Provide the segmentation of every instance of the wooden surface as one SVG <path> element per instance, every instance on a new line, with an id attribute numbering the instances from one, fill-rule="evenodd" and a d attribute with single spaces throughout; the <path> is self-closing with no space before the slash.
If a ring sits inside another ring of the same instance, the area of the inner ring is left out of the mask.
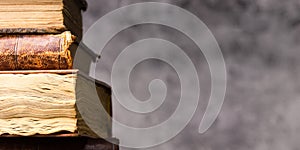
<path id="1" fill-rule="evenodd" d="M 67 133 L 73 133 L 79 136 L 98 137 L 89 127 L 89 125 L 97 129 L 97 134 L 104 138 L 111 137 L 111 122 L 110 117 L 100 110 L 101 103 L 107 113 L 111 116 L 111 92 L 108 86 L 99 82 L 94 82 L 89 78 L 81 74 L 76 70 L 38 70 L 36 71 L 0 71 L 0 135 L 20 135 L 24 136 L 53 134 L 58 132 L 67 131 Z M 89 119 L 83 120 L 81 113 L 85 114 Z M 98 95 L 93 96 L 92 90 L 97 92 Z"/>
<path id="2" fill-rule="evenodd" d="M 70 46 L 73 42 L 73 37 L 70 32 L 66 31 L 65 33 L 53 35 L 52 34 L 44 35 L 8 35 L 0 36 L 0 70 L 22 70 L 27 69 L 25 70 L 40 69 L 68 69 L 72 68 L 72 60 L 70 50 Z"/>
<path id="3" fill-rule="evenodd" d="M 118 145 L 115 145 L 106 141 L 103 139 L 91 139 L 83 137 L 29 137 L 14 137 L 6 138 L 8 137 L 2 138 L 4 137 L 0 138 L 0 150 L 117 150 L 119 149 Z M 116 142 L 113 143 L 118 143 L 118 140 L 114 139 L 110 139 Z"/>

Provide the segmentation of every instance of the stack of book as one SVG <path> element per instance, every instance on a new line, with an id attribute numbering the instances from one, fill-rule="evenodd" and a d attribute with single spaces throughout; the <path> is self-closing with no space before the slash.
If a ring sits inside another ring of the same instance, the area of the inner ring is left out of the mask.
<path id="1" fill-rule="evenodd" d="M 84 136 L 96 138 L 110 138 L 111 136 L 111 100 L 111 91 L 110 87 L 103 83 L 98 81 L 95 82 L 87 76 L 72 68 L 72 62 L 78 43 L 82 36 L 82 24 L 81 11 L 87 8 L 85 0 L 0 0 L 0 92 L 0 136 L 26 136 L 57 135 Z M 95 102 L 99 102 L 104 108 L 109 115 L 107 115 L 100 111 Z M 93 91 L 97 92 L 96 100 L 93 95 Z M 83 114 L 89 118 L 83 119 Z M 79 112 L 78 105 L 82 106 Z M 96 127 L 97 133 L 95 131 L 92 127 Z"/>

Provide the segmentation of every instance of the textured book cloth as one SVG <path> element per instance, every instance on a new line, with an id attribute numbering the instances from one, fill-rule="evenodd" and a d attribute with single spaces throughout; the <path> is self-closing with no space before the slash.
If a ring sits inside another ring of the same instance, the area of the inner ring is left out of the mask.
<path id="1" fill-rule="evenodd" d="M 41 69 L 41 70 L 48 69 L 68 69 L 72 68 L 72 60 L 71 55 L 69 49 L 74 39 L 71 33 L 67 31 L 61 34 L 51 35 L 8 35 L 0 36 L 0 70 L 18 70 Z"/>

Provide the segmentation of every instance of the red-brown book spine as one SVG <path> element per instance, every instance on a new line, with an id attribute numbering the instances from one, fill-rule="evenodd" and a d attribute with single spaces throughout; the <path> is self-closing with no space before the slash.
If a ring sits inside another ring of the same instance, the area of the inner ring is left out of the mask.
<path id="1" fill-rule="evenodd" d="M 74 38 L 71 33 L 67 31 L 61 34 L 51 35 L 50 34 L 46 35 L 4 35 L 0 36 L 0 70 L 29 70 L 34 69 L 38 70 L 51 69 L 72 69 L 72 60 L 69 48 L 72 43 Z"/>

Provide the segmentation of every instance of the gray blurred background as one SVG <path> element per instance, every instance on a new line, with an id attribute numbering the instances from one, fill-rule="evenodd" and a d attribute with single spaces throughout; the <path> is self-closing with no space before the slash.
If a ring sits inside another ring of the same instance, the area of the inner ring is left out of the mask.
<path id="1" fill-rule="evenodd" d="M 180 134 L 166 143 L 149 149 L 186 150 L 300 150 L 300 120 L 299 116 L 300 110 L 300 69 L 298 65 L 300 61 L 300 0 L 294 0 L 162 0 L 154 0 L 158 2 L 162 2 L 174 4 L 188 10 L 199 17 L 209 28 L 216 38 L 224 55 L 228 76 L 227 92 L 222 110 L 217 120 L 205 134 L 198 134 L 198 128 L 210 95 L 210 77 L 208 65 L 200 50 L 190 39 L 178 31 L 164 26 L 147 24 L 132 27 L 123 31 L 111 40 L 104 50 L 96 69 L 96 78 L 110 83 L 111 68 L 114 60 L 125 47 L 138 40 L 152 37 L 165 39 L 177 44 L 189 55 L 196 67 L 200 79 L 201 93 L 199 107 L 191 122 Z M 153 113 L 143 115 L 130 112 L 121 106 L 118 102 L 114 101 L 114 115 L 117 120 L 130 126 L 141 127 L 149 127 L 160 123 L 168 118 L 174 111 L 179 101 L 180 93 L 180 82 L 174 69 L 164 62 L 157 60 L 147 60 L 137 65 L 131 74 L 130 87 L 134 95 L 142 101 L 149 98 L 148 85 L 151 80 L 157 78 L 162 79 L 168 87 L 167 97 L 163 105 Z M 122 6 L 138 2 L 146 2 L 146 0 L 87 0 L 89 4 L 88 10 L 83 14 L 84 24 L 84 33 L 96 21 L 102 16 L 109 12 Z M 128 150 L 131 148 L 121 148 L 121 150 Z"/>

